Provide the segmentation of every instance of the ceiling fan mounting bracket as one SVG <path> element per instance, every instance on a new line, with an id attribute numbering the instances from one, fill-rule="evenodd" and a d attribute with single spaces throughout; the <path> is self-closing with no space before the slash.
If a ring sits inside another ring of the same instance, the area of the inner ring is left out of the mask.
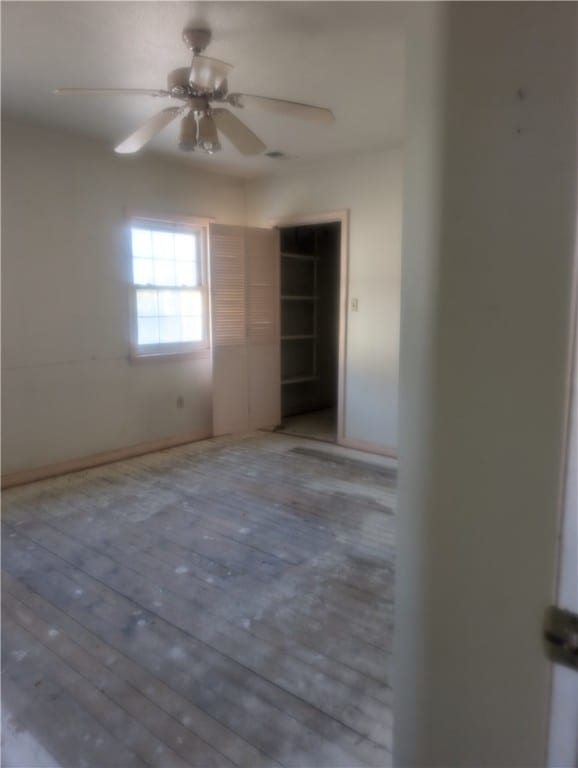
<path id="1" fill-rule="evenodd" d="M 211 31 L 207 29 L 186 28 L 183 32 L 183 39 L 188 48 L 192 50 L 195 55 L 201 54 L 209 44 L 211 40 Z"/>

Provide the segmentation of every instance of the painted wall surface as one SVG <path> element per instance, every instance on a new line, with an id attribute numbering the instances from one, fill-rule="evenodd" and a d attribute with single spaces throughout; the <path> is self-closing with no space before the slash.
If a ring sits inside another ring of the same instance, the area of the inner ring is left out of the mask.
<path id="1" fill-rule="evenodd" d="M 127 247 L 123 207 L 154 213 L 216 217 L 221 223 L 244 224 L 244 182 L 198 171 L 148 155 L 117 157 L 107 145 L 6 119 L 2 126 L 2 319 L 3 353 L 3 471 L 8 472 L 48 464 L 147 441 L 211 428 L 210 359 L 129 363 L 129 304 L 130 258 Z M 184 408 L 177 408 L 177 396 L 184 397 Z"/>
<path id="2" fill-rule="evenodd" d="M 556 557 L 570 345 L 572 274 L 575 246 L 577 139 L 577 6 L 573 3 L 428 3 L 411 5 L 407 50 L 407 135 L 404 204 L 400 387 L 400 457 L 395 653 L 395 766 L 540 766 L 546 762 L 550 669 L 542 645 L 542 615 L 554 596 Z"/>
<path id="3" fill-rule="evenodd" d="M 347 344 L 345 398 L 345 434 L 347 438 L 366 441 L 396 449 L 397 439 L 398 358 L 401 253 L 402 154 L 401 149 L 363 154 L 329 164 L 311 166 L 299 172 L 250 182 L 247 186 L 247 214 L 249 224 L 266 227 L 272 219 L 343 209 L 350 209 L 349 270 L 348 295 L 359 300 L 359 311 L 347 313 Z"/>

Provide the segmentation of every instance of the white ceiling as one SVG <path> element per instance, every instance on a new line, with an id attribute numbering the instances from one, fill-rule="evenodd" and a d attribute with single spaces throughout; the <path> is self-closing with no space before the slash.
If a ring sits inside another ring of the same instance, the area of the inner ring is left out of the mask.
<path id="1" fill-rule="evenodd" d="M 54 96 L 49 92 L 56 87 L 121 87 L 166 88 L 166 74 L 176 67 L 189 65 L 191 55 L 180 37 L 185 26 L 209 26 L 214 38 L 206 53 L 236 65 L 229 78 L 229 91 L 253 93 L 326 106 L 333 110 L 337 121 L 329 127 L 247 110 L 234 110 L 271 150 L 280 150 L 288 156 L 278 161 L 264 156 L 244 158 L 223 139 L 223 151 L 209 158 L 200 152 L 181 154 L 176 147 L 178 124 L 171 125 L 142 151 L 175 153 L 185 161 L 244 176 L 272 173 L 312 160 L 385 147 L 401 140 L 403 103 L 403 3 L 369 2 L 2 2 L 2 106 L 4 114 L 23 116 L 55 127 L 105 140 L 112 148 L 155 112 L 171 102 L 140 96 Z"/>

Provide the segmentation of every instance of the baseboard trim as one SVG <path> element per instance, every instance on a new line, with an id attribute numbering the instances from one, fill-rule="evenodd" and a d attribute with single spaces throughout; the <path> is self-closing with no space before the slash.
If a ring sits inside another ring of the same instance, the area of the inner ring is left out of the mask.
<path id="1" fill-rule="evenodd" d="M 371 442 L 344 437 L 338 444 L 344 447 L 350 448 L 364 452 L 385 456 L 392 459 L 397 460 L 398 458 L 396 449 L 391 446 L 387 446 L 376 444 Z"/>
<path id="2" fill-rule="evenodd" d="M 200 430 L 182 435 L 135 444 L 114 450 L 94 454 L 84 457 L 26 470 L 22 470 L 2 475 L 1 482 L 2 489 L 13 487 L 67 474 L 116 462 L 198 441 L 212 437 L 210 430 L 204 431 Z"/>

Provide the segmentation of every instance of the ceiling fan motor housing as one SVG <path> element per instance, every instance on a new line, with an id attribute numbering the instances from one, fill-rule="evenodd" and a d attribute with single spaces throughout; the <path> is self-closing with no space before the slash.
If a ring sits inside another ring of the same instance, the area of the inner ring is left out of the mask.
<path id="1" fill-rule="evenodd" d="M 212 100 L 223 101 L 227 95 L 228 88 L 226 79 L 215 90 L 211 91 L 193 86 L 189 81 L 190 71 L 190 67 L 181 67 L 171 71 L 168 75 L 167 80 L 167 89 L 173 98 L 182 99 L 187 99 L 195 98 L 202 94 L 202 98 Z"/>

